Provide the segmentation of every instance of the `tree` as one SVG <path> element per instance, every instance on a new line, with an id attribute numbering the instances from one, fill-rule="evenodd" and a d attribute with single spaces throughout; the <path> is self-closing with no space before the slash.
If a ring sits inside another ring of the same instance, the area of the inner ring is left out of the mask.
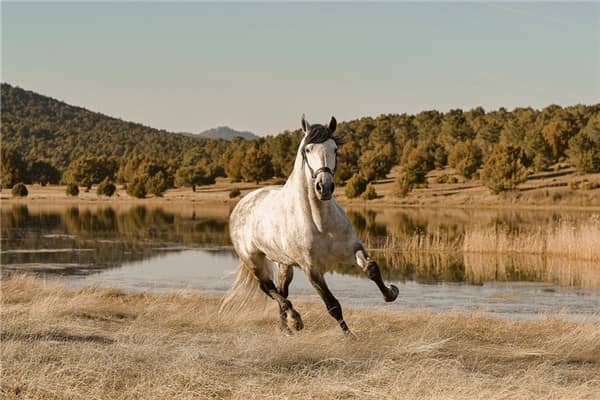
<path id="1" fill-rule="evenodd" d="M 366 189 L 368 181 L 360 174 L 356 173 L 347 182 L 345 189 L 345 193 L 348 198 L 355 198 L 361 195 Z"/>
<path id="2" fill-rule="evenodd" d="M 482 156 L 480 148 L 470 140 L 456 143 L 448 157 L 448 162 L 451 167 L 455 168 L 458 173 L 470 180 L 481 164 L 482 160 Z"/>
<path id="3" fill-rule="evenodd" d="M 394 146 L 390 143 L 386 143 L 375 148 L 367 151 L 362 154 L 358 162 L 359 168 L 364 177 L 369 181 L 377 179 L 384 179 L 390 171 L 395 162 Z"/>
<path id="4" fill-rule="evenodd" d="M 23 183 L 16 183 L 12 188 L 12 196 L 15 197 L 25 197 L 28 195 L 28 191 L 26 187 Z"/>
<path id="5" fill-rule="evenodd" d="M 30 181 L 33 183 L 38 183 L 42 186 L 45 186 L 47 184 L 56 184 L 60 183 L 61 175 L 60 171 L 47 161 L 41 160 L 30 163 L 29 169 Z"/>
<path id="6" fill-rule="evenodd" d="M 1 181 L 2 187 L 6 187 L 9 188 L 16 184 L 27 180 L 27 165 L 23 160 L 20 153 L 13 147 L 9 146 L 2 146 L 1 155 Z"/>
<path id="7" fill-rule="evenodd" d="M 100 195 L 98 196 L 103 195 L 111 198 L 116 191 L 116 186 L 107 178 L 106 178 L 98 185 L 97 190 L 97 194 Z"/>
<path id="8" fill-rule="evenodd" d="M 442 125 L 441 124 L 440 141 L 449 153 L 456 143 L 465 141 L 469 139 L 473 139 L 475 135 L 464 114 L 461 109 L 453 109 L 444 115 Z"/>
<path id="9" fill-rule="evenodd" d="M 273 176 L 273 169 L 270 155 L 253 145 L 246 153 L 244 162 L 242 163 L 241 174 L 246 181 L 255 181 L 257 184 Z"/>
<path id="10" fill-rule="evenodd" d="M 378 196 L 376 190 L 372 184 L 368 184 L 364 192 L 362 193 L 361 198 L 365 200 L 369 200 L 376 199 Z"/>
<path id="11" fill-rule="evenodd" d="M 573 121 L 563 115 L 552 120 L 542 128 L 542 135 L 550 146 L 554 159 L 557 160 L 564 155 L 570 138 L 574 136 L 577 131 L 577 128 Z"/>
<path id="12" fill-rule="evenodd" d="M 569 148 L 567 151 L 570 163 L 580 172 L 587 173 L 600 172 L 600 114 L 596 114 L 590 118 L 586 126 L 577 134 L 569 140 Z"/>
<path id="13" fill-rule="evenodd" d="M 131 181 L 127 183 L 126 188 L 126 192 L 130 195 L 137 198 L 145 198 L 147 194 L 146 187 L 146 177 L 142 176 L 135 176 Z"/>
<path id="14" fill-rule="evenodd" d="M 79 195 L 79 189 L 77 185 L 73 184 L 68 184 L 66 188 L 66 192 L 67 196 L 70 196 L 75 197 Z"/>
<path id="15" fill-rule="evenodd" d="M 98 184 L 107 178 L 114 181 L 118 166 L 116 159 L 104 156 L 100 156 L 98 157 L 82 157 L 72 162 L 65 173 L 65 180 L 70 183 L 85 187 L 89 190 L 94 184 Z"/>
<path id="16" fill-rule="evenodd" d="M 181 166 L 177 171 L 175 175 L 175 185 L 179 187 L 185 187 L 183 186 L 191 187 L 194 193 L 197 185 L 206 185 L 215 183 L 215 177 L 211 175 L 209 171 L 205 168 L 198 166 Z"/>
<path id="17" fill-rule="evenodd" d="M 145 183 L 146 190 L 147 192 L 160 197 L 169 187 L 169 183 L 167 174 L 164 171 L 160 170 L 156 174 L 148 176 Z"/>
<path id="18" fill-rule="evenodd" d="M 493 193 L 497 194 L 503 191 L 514 189 L 519 183 L 524 182 L 527 178 L 527 170 L 523 162 L 523 153 L 521 149 L 515 147 L 503 145 L 498 145 L 493 151 L 486 161 L 480 174 L 484 185 L 490 189 Z"/>

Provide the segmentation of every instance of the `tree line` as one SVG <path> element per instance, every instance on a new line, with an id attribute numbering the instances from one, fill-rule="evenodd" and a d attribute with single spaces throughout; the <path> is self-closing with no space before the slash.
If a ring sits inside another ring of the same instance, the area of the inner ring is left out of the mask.
<path id="1" fill-rule="evenodd" d="M 2 84 L 2 186 L 11 187 L 19 182 L 44 184 L 61 182 L 90 189 L 93 185 L 123 183 L 132 196 L 161 195 L 167 188 L 213 184 L 218 176 L 227 176 L 233 181 L 261 182 L 273 178 L 285 178 L 291 171 L 302 134 L 299 129 L 250 141 L 238 138 L 231 141 L 196 138 L 160 130 L 102 115 L 6 84 Z M 600 172 L 600 104 L 563 107 L 552 105 L 539 110 L 530 107 L 487 111 L 480 107 L 469 110 L 453 109 L 445 113 L 430 109 L 416 114 L 391 114 L 362 118 L 338 124 L 337 133 L 342 139 L 335 178 L 338 184 L 348 183 L 346 192 L 351 197 L 362 195 L 372 198 L 376 196 L 370 182 L 385 178 L 394 166 L 400 167 L 396 185 L 398 196 L 404 196 L 414 188 L 427 184 L 426 174 L 434 169 L 450 166 L 466 180 L 478 178 L 495 193 L 512 189 L 532 173 L 545 170 L 559 162 L 566 162 L 581 172 Z"/>

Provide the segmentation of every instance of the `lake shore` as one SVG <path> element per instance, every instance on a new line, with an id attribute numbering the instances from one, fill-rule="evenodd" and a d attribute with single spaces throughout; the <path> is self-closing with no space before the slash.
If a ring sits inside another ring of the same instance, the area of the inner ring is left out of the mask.
<path id="1" fill-rule="evenodd" d="M 400 198 L 395 195 L 394 181 L 397 171 L 393 170 L 388 179 L 373 182 L 379 197 L 373 200 L 350 199 L 345 196 L 343 187 L 337 188 L 335 192 L 336 200 L 346 208 L 393 208 L 430 207 L 475 208 L 562 209 L 585 209 L 600 210 L 600 188 L 586 190 L 583 183 L 600 185 L 600 173 L 580 175 L 569 169 L 534 174 L 516 190 L 494 195 L 477 180 L 457 183 L 436 183 L 436 179 L 441 175 L 456 176 L 451 168 L 432 171 L 428 176 L 428 187 L 414 189 L 406 198 Z M 5 189 L 0 192 L 0 199 L 7 204 L 21 202 L 31 203 L 48 202 L 59 204 L 97 204 L 104 205 L 137 204 L 161 204 L 178 203 L 201 204 L 208 207 L 233 207 L 240 198 L 229 198 L 229 193 L 234 189 L 239 189 L 242 196 L 258 188 L 276 183 L 281 185 L 281 181 L 270 181 L 259 184 L 244 182 L 232 182 L 226 178 L 218 178 L 216 184 L 205 186 L 199 186 L 195 193 L 189 188 L 179 188 L 167 190 L 162 197 L 150 196 L 145 199 L 137 199 L 129 196 L 120 184 L 114 197 L 109 198 L 97 195 L 94 187 L 89 193 L 81 188 L 79 196 L 73 197 L 66 196 L 66 186 L 60 185 L 43 186 L 37 185 L 28 185 L 29 195 L 24 198 L 12 198 L 10 190 Z"/>
<path id="2" fill-rule="evenodd" d="M 216 312 L 220 299 L 181 292 L 169 294 L 130 293 L 108 288 L 89 287 L 77 290 L 29 276 L 18 275 L 2 280 L 2 376 L 1 391 L 5 399 L 174 398 L 278 398 L 471 399 L 551 398 L 556 399 L 596 398 L 600 393 L 600 323 L 567 321 L 547 315 L 527 322 L 462 314 L 346 309 L 346 319 L 356 335 L 356 340 L 344 339 L 339 329 L 320 303 L 296 303 L 304 319 L 306 330 L 291 337 L 282 336 L 277 327 L 277 311 L 273 307 L 232 317 L 219 317 Z"/>

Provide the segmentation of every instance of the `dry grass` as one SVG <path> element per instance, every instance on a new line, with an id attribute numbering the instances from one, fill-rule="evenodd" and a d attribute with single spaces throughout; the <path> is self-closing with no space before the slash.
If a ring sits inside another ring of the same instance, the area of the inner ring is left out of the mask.
<path id="1" fill-rule="evenodd" d="M 216 314 L 218 300 L 182 293 L 167 295 L 129 294 L 110 289 L 90 288 L 75 290 L 21 276 L 2 281 L 2 398 L 70 399 L 261 398 L 281 398 L 472 399 L 526 399 L 533 398 L 596 399 L 600 397 L 600 323 L 565 321 L 549 317 L 528 321 L 501 320 L 467 315 L 348 310 L 347 319 L 357 334 L 358 340 L 345 340 L 320 304 L 297 304 L 307 326 L 305 331 L 293 337 L 281 336 L 276 327 L 277 311 L 241 316 L 234 320 L 219 319 Z"/>

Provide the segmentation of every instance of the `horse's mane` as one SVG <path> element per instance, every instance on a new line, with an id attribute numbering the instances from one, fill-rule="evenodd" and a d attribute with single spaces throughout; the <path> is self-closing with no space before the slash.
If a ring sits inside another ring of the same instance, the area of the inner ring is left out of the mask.
<path id="1" fill-rule="evenodd" d="M 339 136 L 333 134 L 330 129 L 326 126 L 317 124 L 311 126 L 304 143 L 306 144 L 315 143 L 322 143 L 330 139 L 334 140 L 338 146 L 344 143 Z"/>

